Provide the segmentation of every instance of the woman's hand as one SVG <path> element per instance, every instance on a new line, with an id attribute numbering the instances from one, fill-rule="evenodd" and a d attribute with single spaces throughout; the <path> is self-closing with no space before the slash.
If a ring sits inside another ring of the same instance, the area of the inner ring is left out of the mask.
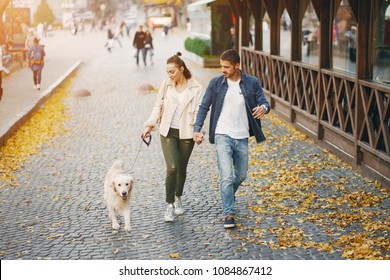
<path id="1" fill-rule="evenodd" d="M 141 136 L 143 139 L 148 138 L 151 136 L 152 127 L 146 127 L 142 133 Z"/>

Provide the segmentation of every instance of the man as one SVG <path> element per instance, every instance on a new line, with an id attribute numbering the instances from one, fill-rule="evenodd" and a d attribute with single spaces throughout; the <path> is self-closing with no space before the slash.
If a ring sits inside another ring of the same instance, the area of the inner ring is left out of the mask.
<path id="1" fill-rule="evenodd" d="M 234 209 L 235 199 L 235 195 L 240 185 L 246 178 L 248 169 L 248 138 L 254 135 L 258 144 L 266 139 L 262 132 L 260 118 L 270 111 L 270 106 L 265 96 L 262 88 L 257 78 L 244 73 L 240 69 L 240 56 L 235 50 L 229 49 L 222 54 L 220 59 L 223 75 L 213 78 L 210 82 L 200 105 L 196 120 L 194 126 L 193 139 L 198 145 L 204 140 L 201 131 L 204 121 L 211 106 L 210 124 L 209 131 L 209 139 L 211 143 L 216 145 L 217 159 L 220 176 L 220 187 L 223 210 L 225 217 L 224 228 L 235 228 L 235 213 Z"/>
<path id="2" fill-rule="evenodd" d="M 143 60 L 146 67 L 146 55 L 144 51 L 145 32 L 143 31 L 143 27 L 144 26 L 140 25 L 134 36 L 133 45 L 136 49 L 136 61 L 137 67 L 139 64 L 139 53 L 141 52 L 143 56 Z"/>

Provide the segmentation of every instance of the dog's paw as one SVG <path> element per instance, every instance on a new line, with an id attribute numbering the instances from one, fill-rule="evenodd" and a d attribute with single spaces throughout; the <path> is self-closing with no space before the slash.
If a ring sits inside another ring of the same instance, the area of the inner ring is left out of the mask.
<path id="1" fill-rule="evenodd" d="M 120 226 L 118 222 L 116 222 L 112 224 L 112 228 L 115 230 L 117 230 L 121 227 Z"/>
<path id="2" fill-rule="evenodd" d="M 126 232 L 130 232 L 131 231 L 131 227 L 130 226 L 126 226 L 125 229 Z"/>

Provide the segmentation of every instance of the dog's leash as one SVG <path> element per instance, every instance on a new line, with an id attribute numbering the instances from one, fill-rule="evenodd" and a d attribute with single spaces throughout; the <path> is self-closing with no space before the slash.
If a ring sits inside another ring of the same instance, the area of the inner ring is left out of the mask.
<path id="1" fill-rule="evenodd" d="M 144 143 L 149 147 L 150 144 L 152 139 L 152 135 L 150 134 L 147 141 L 145 138 L 141 137 L 142 141 L 141 142 L 136 156 L 132 165 L 130 169 L 127 170 L 127 172 L 131 171 L 133 168 L 137 160 L 141 150 L 142 146 L 143 142 Z"/>

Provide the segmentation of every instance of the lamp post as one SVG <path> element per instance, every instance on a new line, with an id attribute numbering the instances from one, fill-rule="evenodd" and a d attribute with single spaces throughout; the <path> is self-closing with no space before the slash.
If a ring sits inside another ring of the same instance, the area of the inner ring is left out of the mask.
<path id="1" fill-rule="evenodd" d="M 100 9 L 102 13 L 102 19 L 104 19 L 104 15 L 106 7 L 106 5 L 105 4 L 101 4 L 100 7 Z"/>

